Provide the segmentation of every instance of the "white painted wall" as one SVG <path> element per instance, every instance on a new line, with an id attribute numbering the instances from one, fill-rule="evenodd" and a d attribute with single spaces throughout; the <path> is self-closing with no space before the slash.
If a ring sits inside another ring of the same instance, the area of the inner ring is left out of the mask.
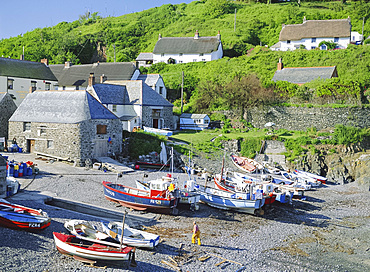
<path id="1" fill-rule="evenodd" d="M 163 54 L 163 56 L 160 54 L 154 54 L 153 52 L 153 63 L 155 64 L 161 62 L 163 62 L 168 63 L 168 59 L 172 58 L 173 59 L 174 59 L 176 63 L 186 63 L 195 62 L 206 61 L 210 61 L 222 58 L 223 54 L 222 46 L 220 42 L 218 49 L 219 50 L 210 53 L 204 54 L 174 54 Z"/>
<path id="2" fill-rule="evenodd" d="M 24 78 L 12 77 L 0 76 L 0 93 L 4 93 L 8 92 L 10 94 L 14 95 L 15 99 L 14 101 L 17 106 L 19 106 L 23 100 L 30 91 L 31 84 L 31 80 L 36 82 L 36 89 L 34 90 L 45 90 L 46 88 L 46 83 L 50 83 L 50 89 L 53 90 L 54 85 L 58 85 L 57 81 L 52 81 L 36 79 L 28 79 Z M 8 78 L 13 80 L 13 89 L 8 89 L 8 84 L 7 86 Z"/>
<path id="3" fill-rule="evenodd" d="M 318 38 L 317 37 L 315 41 L 312 41 L 312 38 L 307 38 L 299 40 L 287 42 L 288 41 L 281 41 L 281 45 L 280 49 L 281 51 L 285 51 L 299 49 L 300 45 L 304 45 L 307 50 L 318 48 L 320 43 L 323 41 L 332 42 L 334 42 L 334 37 L 330 38 Z M 336 43 L 340 49 L 344 49 L 347 48 L 347 47 L 350 42 L 350 37 L 345 37 L 347 38 L 338 38 L 338 41 L 334 43 Z"/>

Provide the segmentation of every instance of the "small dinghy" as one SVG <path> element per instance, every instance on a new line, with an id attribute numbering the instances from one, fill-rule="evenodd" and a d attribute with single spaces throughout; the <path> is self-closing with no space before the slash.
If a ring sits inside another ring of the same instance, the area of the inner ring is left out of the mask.
<path id="1" fill-rule="evenodd" d="M 11 228 L 27 230 L 29 231 L 42 230 L 46 228 L 50 225 L 51 220 L 48 216 L 46 212 L 15 204 L 13 204 L 3 199 L 0 199 L 0 226 Z"/>
<path id="2" fill-rule="evenodd" d="M 57 250 L 61 253 L 64 254 L 73 256 L 76 259 L 85 262 L 85 260 L 104 261 L 127 261 L 131 266 L 135 266 L 135 248 L 124 246 L 120 247 L 120 245 L 114 247 L 93 242 L 78 238 L 74 235 L 69 235 L 61 233 L 53 232 L 53 235 Z"/>
<path id="3" fill-rule="evenodd" d="M 151 249 L 158 245 L 160 236 L 155 234 L 131 228 L 125 224 L 123 236 L 122 233 L 122 222 L 112 222 L 102 221 L 102 226 L 104 231 L 111 237 L 115 239 L 119 244 L 120 240 L 124 244 L 137 247 Z"/>

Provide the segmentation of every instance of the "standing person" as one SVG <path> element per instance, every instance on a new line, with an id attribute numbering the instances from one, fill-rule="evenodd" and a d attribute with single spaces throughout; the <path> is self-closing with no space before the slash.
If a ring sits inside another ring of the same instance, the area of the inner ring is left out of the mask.
<path id="1" fill-rule="evenodd" d="M 193 225 L 193 229 L 192 242 L 194 245 L 197 238 L 198 244 L 199 245 L 201 245 L 200 236 L 200 231 L 198 226 L 194 220 Z"/>

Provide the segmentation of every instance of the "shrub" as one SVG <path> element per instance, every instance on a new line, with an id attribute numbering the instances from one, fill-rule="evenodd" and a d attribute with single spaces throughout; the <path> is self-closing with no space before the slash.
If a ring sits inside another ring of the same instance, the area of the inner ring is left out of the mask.
<path id="1" fill-rule="evenodd" d="M 346 126 L 339 124 L 335 126 L 334 137 L 334 138 L 338 144 L 348 145 L 352 143 L 356 143 L 361 141 L 363 137 L 363 135 L 361 131 L 361 129 L 354 127 L 350 126 Z"/>
<path id="2" fill-rule="evenodd" d="M 245 140 L 241 142 L 241 155 L 250 158 L 254 158 L 257 152 L 258 153 L 260 151 L 261 147 L 261 139 L 259 138 L 249 138 L 247 139 L 243 139 Z"/>

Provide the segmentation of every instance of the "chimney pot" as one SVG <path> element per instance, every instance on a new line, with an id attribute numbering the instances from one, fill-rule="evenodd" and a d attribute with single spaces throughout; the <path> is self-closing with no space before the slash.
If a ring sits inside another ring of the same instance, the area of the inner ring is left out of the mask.
<path id="1" fill-rule="evenodd" d="M 90 73 L 90 75 L 88 81 L 88 86 L 90 87 L 94 85 L 95 84 L 95 80 L 94 73 Z"/>
<path id="2" fill-rule="evenodd" d="M 44 58 L 45 59 L 41 59 L 41 63 L 44 63 L 47 67 L 49 64 L 48 63 L 48 59 Z"/>
<path id="3" fill-rule="evenodd" d="M 283 65 L 282 60 L 283 59 L 279 58 L 279 61 L 277 65 L 277 70 L 279 71 L 283 69 Z"/>
<path id="4" fill-rule="evenodd" d="M 20 56 L 20 60 L 24 60 L 24 55 L 22 53 Z"/>
<path id="5" fill-rule="evenodd" d="M 195 33 L 194 39 L 199 39 L 199 33 L 197 29 Z"/>
<path id="6" fill-rule="evenodd" d="M 71 66 L 71 62 L 70 61 L 66 61 L 65 64 L 65 68 L 70 68 Z"/>

